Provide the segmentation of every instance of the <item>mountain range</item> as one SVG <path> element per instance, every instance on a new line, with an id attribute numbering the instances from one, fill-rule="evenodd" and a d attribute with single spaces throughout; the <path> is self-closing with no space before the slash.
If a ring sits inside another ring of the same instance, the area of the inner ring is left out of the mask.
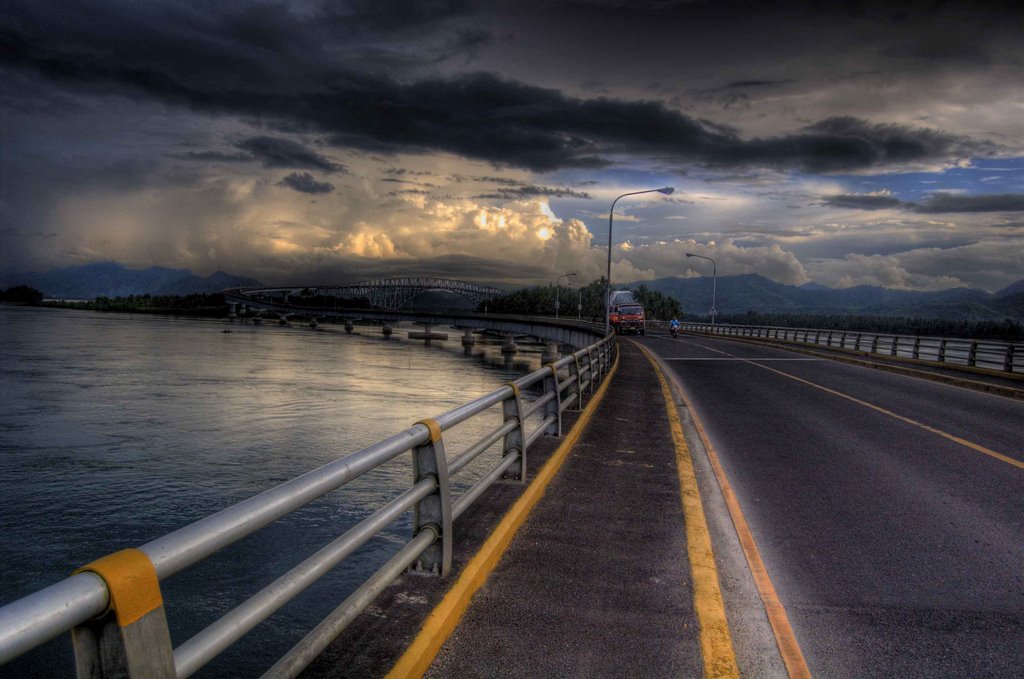
<path id="1" fill-rule="evenodd" d="M 187 269 L 172 269 L 161 267 L 153 267 L 137 270 L 112 261 L 57 269 L 42 273 L 0 272 L 0 288 L 8 288 L 19 285 L 26 285 L 41 291 L 47 298 L 89 300 L 100 296 L 115 297 L 134 295 L 179 295 L 216 293 L 230 287 L 263 285 L 259 281 L 219 271 L 207 277 L 201 277 Z"/>
<path id="2" fill-rule="evenodd" d="M 995 293 L 970 288 L 956 288 L 938 291 L 910 291 L 871 286 L 863 286 L 835 289 L 813 283 L 798 286 L 779 284 L 755 273 L 717 278 L 716 306 L 719 315 L 743 314 L 749 311 L 772 314 L 878 315 L 957 320 L 1024 320 L 1024 278 Z M 642 285 L 648 289 L 679 299 L 686 314 L 709 314 L 712 298 L 712 279 L 707 277 L 691 278 L 670 277 L 637 282 L 621 287 L 638 288 Z"/>
<path id="3" fill-rule="evenodd" d="M 878 315 L 959 320 L 1024 320 L 1024 278 L 994 293 L 972 288 L 956 288 L 938 291 L 911 291 L 869 286 L 834 289 L 814 283 L 796 286 L 777 283 L 757 274 L 718 277 L 716 300 L 718 315 L 743 314 L 749 311 L 770 314 Z M 262 286 L 260 281 L 219 271 L 203 278 L 189 270 L 158 267 L 131 269 L 114 261 L 57 269 L 42 273 L 0 272 L 0 290 L 24 284 L 39 290 L 48 298 L 90 300 L 100 296 L 208 294 L 239 286 Z M 679 299 L 686 314 L 708 314 L 711 306 L 712 279 L 706 277 L 686 278 L 668 277 L 622 285 L 616 288 L 645 288 Z"/>

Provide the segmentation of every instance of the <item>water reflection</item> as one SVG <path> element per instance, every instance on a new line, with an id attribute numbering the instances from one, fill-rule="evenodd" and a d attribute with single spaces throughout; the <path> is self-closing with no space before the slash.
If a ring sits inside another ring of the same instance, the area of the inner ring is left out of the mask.
<path id="1" fill-rule="evenodd" d="M 0 415 L 0 564 L 0 600 L 3 604 L 61 579 L 75 567 L 119 548 L 141 544 L 406 428 L 419 419 L 441 413 L 540 366 L 540 347 L 523 346 L 508 362 L 500 350 L 504 338 L 479 335 L 466 355 L 459 332 L 428 347 L 407 335 L 417 328 L 395 325 L 388 341 L 379 327 L 356 326 L 350 336 L 342 326 L 321 322 L 315 330 L 300 324 L 227 322 L 6 307 L 0 307 L 0 384 L 4 406 Z M 392 497 L 411 480 L 406 455 L 163 584 L 174 642 L 182 642 Z M 408 516 L 211 665 L 200 676 L 258 675 L 409 537 Z M 64 638 L 3 669 L 21 676 L 70 676 L 70 646 Z M 464 423 L 445 436 L 450 457 L 501 419 L 499 407 L 481 422 Z M 455 479 L 464 489 L 498 458 L 492 449 Z"/>

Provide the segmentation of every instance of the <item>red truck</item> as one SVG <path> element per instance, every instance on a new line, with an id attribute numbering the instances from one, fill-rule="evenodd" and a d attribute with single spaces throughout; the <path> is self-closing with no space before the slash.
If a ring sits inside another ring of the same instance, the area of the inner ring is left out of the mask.
<path id="1" fill-rule="evenodd" d="M 628 332 L 635 332 L 641 335 L 645 335 L 645 315 L 643 305 L 638 302 L 630 290 L 619 290 L 611 294 L 608 312 L 610 326 L 614 328 L 615 334 L 622 334 Z"/>

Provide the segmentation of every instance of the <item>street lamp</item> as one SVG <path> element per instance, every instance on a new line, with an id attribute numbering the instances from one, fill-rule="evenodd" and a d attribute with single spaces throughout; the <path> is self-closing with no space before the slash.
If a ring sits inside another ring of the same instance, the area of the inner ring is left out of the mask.
<path id="1" fill-rule="evenodd" d="M 555 311 L 555 320 L 557 321 L 559 316 L 560 294 L 560 280 L 564 278 L 576 276 L 576 272 L 562 274 L 556 280 L 556 288 Z"/>
<path id="2" fill-rule="evenodd" d="M 714 259 L 708 257 L 687 252 L 685 254 L 687 258 L 694 257 L 709 260 L 713 265 L 713 291 L 711 311 L 711 324 L 713 328 L 715 324 L 716 310 L 716 291 L 717 267 Z"/>
<path id="3" fill-rule="evenodd" d="M 582 290 L 583 286 L 580 284 L 578 284 L 578 294 L 577 317 L 578 322 L 581 320 L 582 302 Z"/>
<path id="4" fill-rule="evenodd" d="M 609 213 L 609 228 L 608 247 L 605 304 L 605 335 L 609 334 L 609 317 L 611 293 L 610 271 L 611 267 L 613 215 L 615 205 L 621 198 L 629 196 L 655 192 L 661 193 L 665 195 L 671 195 L 674 191 L 674 187 L 664 187 L 662 188 L 652 189 L 626 193 L 619 196 L 613 201 Z"/>

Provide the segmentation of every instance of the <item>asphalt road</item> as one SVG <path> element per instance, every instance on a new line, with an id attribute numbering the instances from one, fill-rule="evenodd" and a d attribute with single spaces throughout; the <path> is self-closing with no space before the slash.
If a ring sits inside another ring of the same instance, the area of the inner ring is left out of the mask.
<path id="1" fill-rule="evenodd" d="M 766 347 L 694 336 L 649 335 L 639 341 L 662 357 L 679 378 L 721 459 L 814 677 L 1021 677 L 1024 669 L 1024 402 Z"/>

